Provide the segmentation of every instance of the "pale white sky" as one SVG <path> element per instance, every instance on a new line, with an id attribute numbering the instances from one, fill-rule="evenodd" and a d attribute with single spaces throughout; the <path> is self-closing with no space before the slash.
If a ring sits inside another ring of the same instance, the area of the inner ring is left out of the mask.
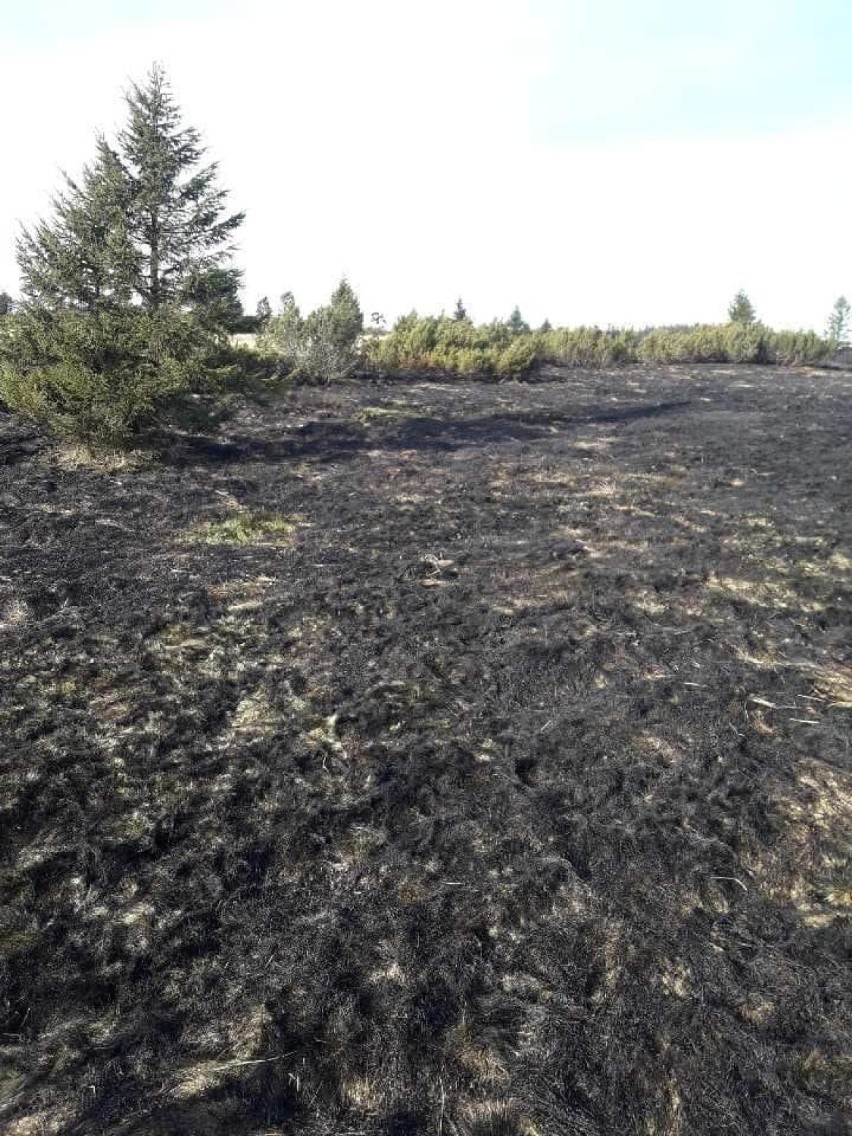
<path id="1" fill-rule="evenodd" d="M 72 20 L 59 0 L 33 0 L 22 13 L 0 13 L 0 99 L 5 160 L 0 183 L 0 289 L 17 290 L 14 242 L 17 226 L 47 211 L 62 168 L 74 174 L 92 154 L 95 131 L 113 132 L 123 120 L 121 90 L 157 60 L 164 63 L 187 121 L 202 131 L 234 206 L 247 212 L 236 263 L 244 269 L 246 310 L 262 295 L 293 291 L 303 310 L 324 301 L 343 272 L 358 291 L 365 313 L 451 310 L 459 294 L 475 319 L 505 316 L 517 302 L 529 321 L 640 325 L 722 319 L 733 292 L 745 287 L 762 318 L 778 326 L 822 327 L 838 294 L 852 295 L 852 228 L 849 223 L 849 188 L 852 184 L 852 85 L 846 77 L 851 23 L 828 21 L 835 0 L 718 2 L 718 21 L 673 20 L 683 5 L 667 0 L 487 0 L 360 0 L 149 3 L 138 17 L 129 2 L 76 4 Z"/>

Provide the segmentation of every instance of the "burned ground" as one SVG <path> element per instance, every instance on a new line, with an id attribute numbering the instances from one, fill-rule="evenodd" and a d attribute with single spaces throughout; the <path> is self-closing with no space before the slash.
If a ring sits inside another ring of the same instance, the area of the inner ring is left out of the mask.
<path id="1" fill-rule="evenodd" d="M 547 375 L 542 383 L 402 382 L 300 390 L 277 407 L 246 409 L 219 439 L 177 439 L 166 461 L 108 469 L 74 464 L 12 417 L 0 415 L 0 1126 L 11 1135 L 341 1134 L 481 1136 L 846 1132 L 852 1097 L 849 838 L 852 832 L 849 503 L 852 375 L 749 368 L 661 369 Z"/>

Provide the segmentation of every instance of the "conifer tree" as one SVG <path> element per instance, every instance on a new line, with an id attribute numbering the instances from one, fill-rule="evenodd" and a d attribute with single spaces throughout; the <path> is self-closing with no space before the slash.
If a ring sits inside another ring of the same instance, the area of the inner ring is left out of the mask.
<path id="1" fill-rule="evenodd" d="M 529 332 L 531 327 L 524 321 L 518 305 L 513 310 L 507 322 L 507 326 L 510 332 L 515 335 Z"/>
<path id="2" fill-rule="evenodd" d="M 288 373 L 298 370 L 305 352 L 305 322 L 292 292 L 288 291 L 281 294 L 279 302 L 280 310 L 268 320 L 266 326 L 261 330 L 259 342 L 263 349 L 279 357 L 283 370 Z"/>
<path id="3" fill-rule="evenodd" d="M 358 341 L 363 332 L 363 316 L 358 297 L 345 277 L 333 292 L 328 305 L 319 307 L 303 318 L 291 292 L 282 293 L 280 312 L 269 321 L 260 341 L 264 348 L 278 356 L 285 371 L 305 382 L 329 382 L 352 373 L 358 363 Z"/>
<path id="4" fill-rule="evenodd" d="M 332 294 L 328 305 L 317 309 L 309 314 L 302 327 L 303 353 L 300 365 L 303 376 L 314 381 L 327 382 L 342 378 L 353 371 L 357 363 L 357 344 L 363 330 L 363 316 L 357 296 L 348 281 L 344 277 Z"/>
<path id="5" fill-rule="evenodd" d="M 735 296 L 728 308 L 728 316 L 729 322 L 747 325 L 754 324 L 757 320 L 754 306 L 745 292 L 741 289 Z"/>
<path id="6" fill-rule="evenodd" d="M 156 311 L 161 305 L 185 299 L 201 275 L 220 266 L 232 252 L 231 235 L 244 219 L 244 213 L 225 214 L 226 191 L 216 186 L 217 164 L 199 166 L 204 153 L 198 130 L 181 125 L 181 117 L 162 68 L 154 66 L 144 86 L 134 85 L 126 98 L 129 122 L 118 138 L 121 160 L 130 191 L 127 219 L 130 237 L 138 254 L 134 266 L 133 290 L 149 310 Z"/>
<path id="7" fill-rule="evenodd" d="M 162 68 L 153 67 L 144 86 L 134 85 L 126 97 L 128 120 L 115 148 L 99 136 L 95 161 L 85 167 L 79 183 L 65 175 L 65 189 L 53 199 L 54 218 L 23 232 L 18 244 L 18 258 L 26 300 L 40 307 L 88 310 L 139 303 L 152 313 L 168 303 L 188 307 L 200 296 L 202 305 L 223 276 L 208 278 L 208 274 L 220 269 L 232 253 L 231 236 L 245 214 L 225 214 L 226 191 L 216 187 L 217 164 L 200 165 L 204 152 L 197 129 L 182 126 L 180 114 Z"/>
<path id="8" fill-rule="evenodd" d="M 363 330 L 363 314 L 357 296 L 345 276 L 332 294 L 328 308 L 329 326 L 335 345 L 345 352 L 353 350 L 356 343 Z"/>
<path id="9" fill-rule="evenodd" d="M 224 330 L 230 333 L 240 331 L 246 319 L 239 292 L 242 275 L 240 271 L 232 267 L 216 267 L 198 273 L 187 283 L 182 294 L 184 306 L 189 306 L 202 325 L 213 332 Z"/>
<path id="10" fill-rule="evenodd" d="M 99 136 L 95 156 L 77 181 L 65 175 L 63 190 L 53 199 L 53 217 L 21 232 L 17 250 L 25 300 L 16 316 L 16 334 L 0 340 L 0 395 L 9 405 L 63 433 L 117 445 L 145 425 L 152 424 L 186 392 L 209 388 L 223 373 L 212 364 L 218 337 L 243 315 L 238 295 L 239 273 L 229 265 L 232 235 L 244 216 L 225 211 L 226 192 L 216 185 L 216 164 L 202 165 L 203 150 L 197 130 L 184 126 L 161 67 L 153 67 L 144 86 L 133 86 L 126 98 L 129 120 L 114 146 Z"/>
<path id="11" fill-rule="evenodd" d="M 70 309 L 90 312 L 130 303 L 136 255 L 130 240 L 126 213 L 129 201 L 130 187 L 118 155 L 102 136 L 97 139 L 95 161 L 85 166 L 79 182 L 64 174 L 64 188 L 52 200 L 54 216 L 51 222 L 39 221 L 33 229 L 23 229 L 17 245 L 17 258 L 21 273 L 23 294 L 27 303 L 47 310 Z"/>
<path id="12" fill-rule="evenodd" d="M 258 333 L 262 333 L 266 329 L 272 316 L 272 308 L 268 297 L 264 296 L 258 302 L 256 308 L 256 321 Z"/>
<path id="13" fill-rule="evenodd" d="M 456 303 L 456 306 L 453 315 L 453 319 L 459 323 L 468 319 L 468 316 L 461 297 L 459 297 Z"/>
<path id="14" fill-rule="evenodd" d="M 827 329 L 827 338 L 835 344 L 844 343 L 850 330 L 850 314 L 852 314 L 852 307 L 845 296 L 840 296 L 835 303 L 829 317 Z"/>

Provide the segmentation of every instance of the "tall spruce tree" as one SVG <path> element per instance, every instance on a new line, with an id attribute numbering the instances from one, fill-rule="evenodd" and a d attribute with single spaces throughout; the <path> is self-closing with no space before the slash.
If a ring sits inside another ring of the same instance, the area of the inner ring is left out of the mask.
<path id="1" fill-rule="evenodd" d="M 211 363 L 218 338 L 242 312 L 237 293 L 239 274 L 229 264 L 231 237 L 244 215 L 225 211 L 226 192 L 216 185 L 216 164 L 202 165 L 203 150 L 197 130 L 184 126 L 162 69 L 154 66 L 143 86 L 133 86 L 127 97 L 128 119 L 114 146 L 98 137 L 95 158 L 77 181 L 66 176 L 63 190 L 54 198 L 52 218 L 22 232 L 17 248 L 25 301 L 16 317 L 16 335 L 0 340 L 0 395 L 9 405 L 63 433 L 114 444 L 157 420 L 186 392 L 209 388 L 219 373 Z"/>
<path id="2" fill-rule="evenodd" d="M 200 165 L 204 152 L 197 129 L 181 125 L 181 116 L 162 68 L 154 65 L 144 86 L 134 85 L 126 98 L 129 119 L 118 140 L 122 163 L 130 188 L 127 224 L 137 254 L 132 288 L 149 310 L 155 311 L 164 304 L 185 301 L 199 285 L 199 278 L 220 267 L 232 252 L 231 235 L 244 219 L 244 213 L 225 214 L 226 191 L 216 186 L 217 164 Z"/>
<path id="3" fill-rule="evenodd" d="M 39 307 L 89 310 L 139 303 L 151 313 L 169 304 L 191 309 L 196 303 L 208 312 L 210 294 L 222 289 L 224 264 L 233 252 L 231 237 L 244 218 L 244 213 L 226 214 L 227 191 L 216 186 L 217 164 L 200 165 L 204 152 L 197 129 L 181 125 L 181 116 L 162 68 L 154 66 L 144 86 L 134 85 L 126 97 L 129 118 L 114 147 L 98 137 L 96 159 L 85 168 L 79 183 L 65 175 L 65 189 L 53 199 L 53 219 L 24 230 L 17 246 L 25 299 Z"/>

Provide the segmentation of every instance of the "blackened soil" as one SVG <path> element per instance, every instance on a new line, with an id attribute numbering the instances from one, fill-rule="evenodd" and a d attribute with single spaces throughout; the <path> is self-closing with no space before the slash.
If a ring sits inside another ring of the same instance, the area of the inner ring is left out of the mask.
<path id="1" fill-rule="evenodd" d="M 16 419 L 0 414 L 0 1123 L 8 1134 L 428 1134 L 467 1136 L 845 1133 L 852 1099 L 849 709 L 851 374 L 764 369 L 664 369 L 552 374 L 538 384 L 396 382 L 299 391 L 277 407 L 246 409 L 221 438 L 177 438 L 164 463 L 117 470 L 75 468 Z"/>

